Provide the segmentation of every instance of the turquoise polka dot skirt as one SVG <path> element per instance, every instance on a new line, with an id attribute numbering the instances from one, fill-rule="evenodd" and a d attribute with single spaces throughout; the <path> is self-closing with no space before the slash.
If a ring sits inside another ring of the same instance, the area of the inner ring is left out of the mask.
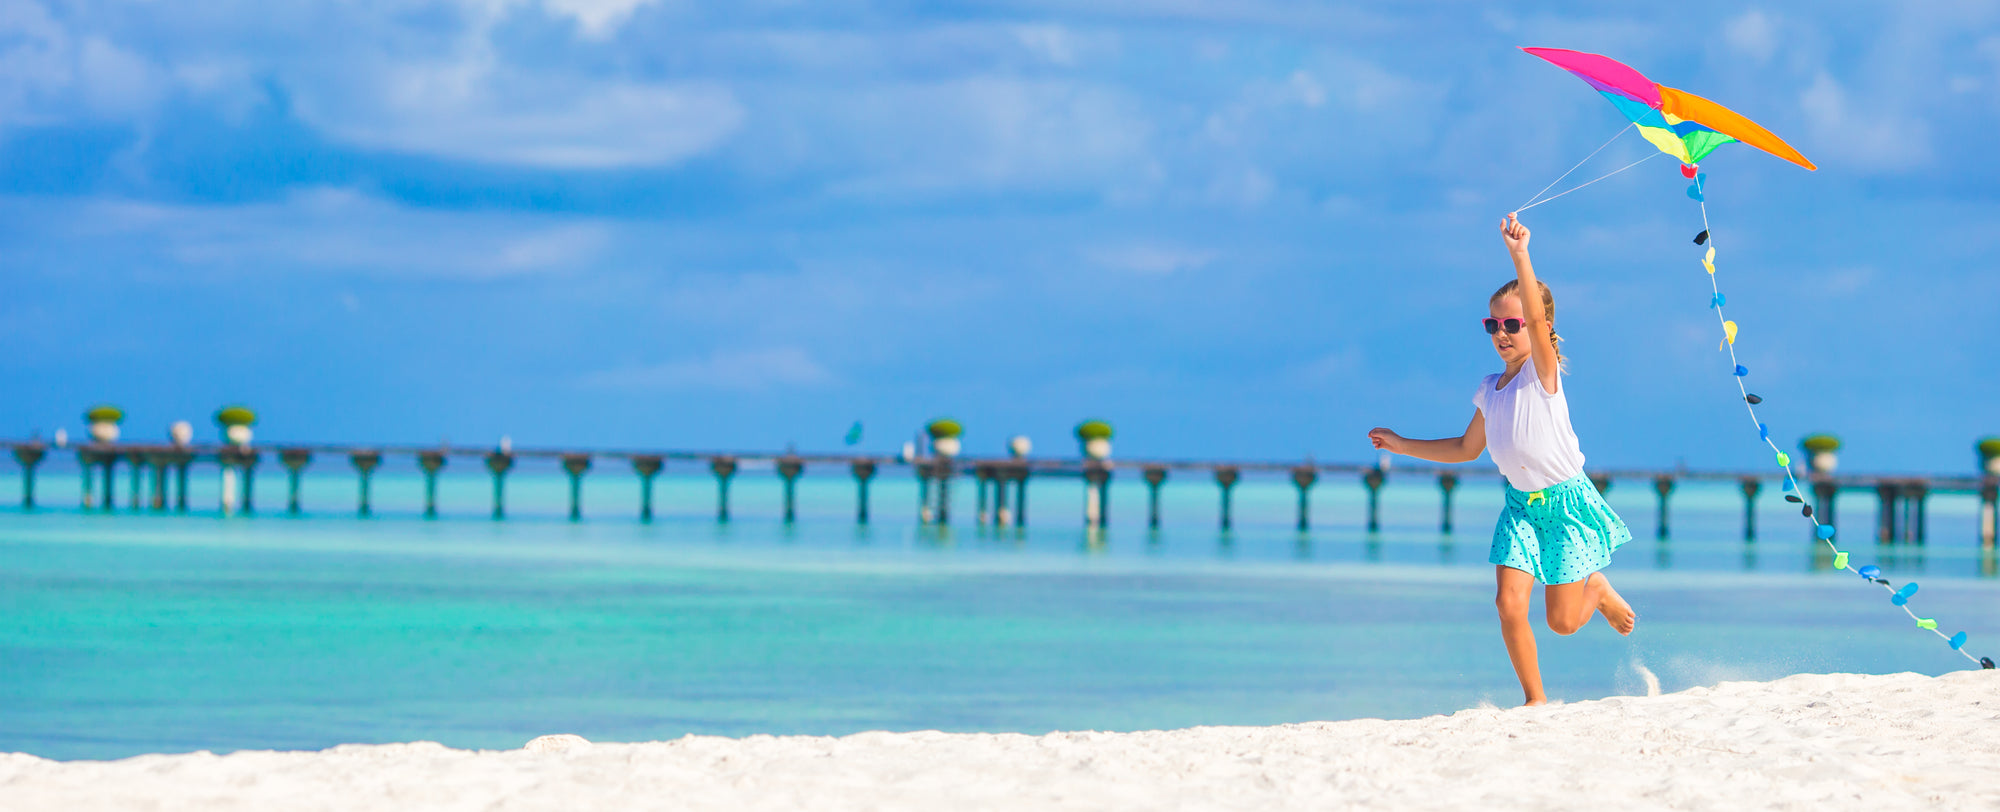
<path id="1" fill-rule="evenodd" d="M 1524 492 L 1506 485 L 1506 506 L 1497 523 L 1489 557 L 1490 563 L 1528 572 L 1545 585 L 1577 582 L 1609 565 L 1613 551 L 1632 539 L 1631 533 L 1585 475 L 1580 475 L 1537 492 Z"/>

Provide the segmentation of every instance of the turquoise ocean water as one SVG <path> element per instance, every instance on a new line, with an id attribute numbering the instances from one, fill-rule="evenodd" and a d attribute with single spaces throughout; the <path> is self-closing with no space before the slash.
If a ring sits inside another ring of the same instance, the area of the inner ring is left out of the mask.
<path id="1" fill-rule="evenodd" d="M 395 467 L 376 477 L 376 518 L 354 518 L 354 479 L 341 464 L 307 476 L 303 517 L 285 516 L 282 472 L 261 472 L 254 516 L 219 517 L 214 471 L 196 471 L 193 515 L 160 515 L 120 507 L 111 513 L 79 510 L 77 475 L 48 469 L 38 483 L 41 510 L 0 509 L 0 749 L 72 760 L 207 749 L 321 748 L 341 743 L 433 740 L 460 747 L 507 748 L 552 731 L 623 742 L 703 734 L 839 734 L 873 729 L 1040 732 L 1428 715 L 1519 698 L 1494 621 L 1486 549 L 1501 489 L 1488 479 L 1460 487 L 1456 535 L 1437 532 L 1437 490 L 1428 478 L 1393 479 L 1384 493 L 1384 532 L 1363 532 L 1363 488 L 1328 477 L 1314 492 L 1314 530 L 1293 530 L 1294 490 L 1283 480 L 1250 480 L 1237 489 L 1235 532 L 1216 531 L 1217 492 L 1210 482 L 1169 482 L 1161 531 L 1145 528 L 1146 490 L 1129 474 L 1115 482 L 1108 531 L 1083 531 L 1081 482 L 1049 479 L 1032 486 L 1027 530 L 978 529 L 970 481 L 957 483 L 952 528 L 918 527 L 913 480 L 893 467 L 874 483 L 870 526 L 854 524 L 852 480 L 809 470 L 795 526 L 780 522 L 780 487 L 769 470 L 744 470 L 732 488 L 733 521 L 714 522 L 714 481 L 689 467 L 659 480 L 654 523 L 638 524 L 636 479 L 606 463 L 587 478 L 585 522 L 564 521 L 567 483 L 551 470 L 526 469 L 509 478 L 509 520 L 490 520 L 490 481 L 472 465 L 444 477 L 439 520 L 420 519 L 421 479 Z M 1637 482 L 1617 484 L 1608 497 L 1640 538 L 1620 551 L 1610 573 L 1643 617 L 1629 641 L 1596 623 L 1569 639 L 1540 631 L 1542 664 L 1552 697 L 1574 700 L 1643 692 L 1642 668 L 1669 689 L 1810 671 L 1942 673 L 1968 664 L 1893 608 L 1881 590 L 1826 570 L 1799 516 L 1767 492 L 1754 545 L 1741 541 L 1741 501 L 1733 485 L 1683 486 L 1674 499 L 1674 538 L 1655 543 L 1652 490 Z M 1933 496 L 1926 546 L 1847 545 L 1899 581 L 1922 580 L 1915 606 L 1986 653 L 2000 653 L 2000 585 L 1993 557 L 1975 547 L 1971 496 Z M 1873 525 L 1874 499 L 1849 493 L 1840 504 L 1841 526 L 1857 536 Z M 0 475 L 0 498 L 13 502 L 20 483 Z"/>

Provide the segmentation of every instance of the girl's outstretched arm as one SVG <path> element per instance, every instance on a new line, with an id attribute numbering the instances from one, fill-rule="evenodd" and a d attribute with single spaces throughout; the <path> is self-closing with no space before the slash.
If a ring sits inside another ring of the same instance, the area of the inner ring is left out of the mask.
<path id="1" fill-rule="evenodd" d="M 1530 352 L 1545 393 L 1556 393 L 1559 387 L 1560 361 L 1553 338 L 1552 326 L 1540 294 L 1541 289 L 1530 261 L 1528 247 L 1530 236 L 1529 228 L 1519 223 L 1514 214 L 1509 214 L 1502 222 L 1501 231 L 1517 273 L 1517 291 L 1527 323 L 1526 328 L 1531 334 Z"/>
<path id="2" fill-rule="evenodd" d="M 1440 463 L 1462 463 L 1477 459 L 1486 447 L 1483 412 L 1476 410 L 1465 433 L 1458 437 L 1429 440 L 1416 440 L 1405 438 L 1386 428 L 1375 428 L 1368 433 L 1373 447 L 1395 453 Z"/>

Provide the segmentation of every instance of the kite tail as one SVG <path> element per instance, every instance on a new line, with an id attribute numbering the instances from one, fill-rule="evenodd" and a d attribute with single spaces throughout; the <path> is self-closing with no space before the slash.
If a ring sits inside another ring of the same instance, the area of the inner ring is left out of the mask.
<path id="1" fill-rule="evenodd" d="M 1889 592 L 1892 604 L 1901 609 L 1921 629 L 1928 630 L 1947 642 L 1952 649 L 1983 669 L 1994 669 L 1996 663 L 1989 657 L 1976 657 L 1965 650 L 1966 631 L 1947 636 L 1934 619 L 1918 616 L 1909 606 L 1909 601 L 1919 586 L 1913 581 L 1899 589 L 1892 586 L 1888 579 L 1880 577 L 1880 567 L 1870 565 L 1857 568 L 1851 565 L 1849 553 L 1838 549 L 1833 525 L 1821 523 L 1810 504 L 1806 503 L 1791 466 L 1789 456 L 1771 440 L 1769 428 L 1757 416 L 1756 407 L 1763 399 L 1747 389 L 1746 379 L 1748 371 L 1733 352 L 1739 326 L 1726 317 L 1725 299 L 1716 280 L 1715 241 L 1705 206 L 1705 173 L 1696 173 L 1686 193 L 1700 205 L 1703 229 L 1696 239 L 1695 244 L 1707 246 L 1702 262 L 1711 283 L 1712 303 L 1724 336 L 1721 348 L 1728 353 L 1733 373 L 1751 421 L 1758 431 L 1759 439 L 1770 448 L 1778 465 L 1784 474 L 1786 501 L 1801 504 L 1801 513 L 1813 525 L 1815 536 L 1833 552 L 1833 567 L 1854 573 Z"/>

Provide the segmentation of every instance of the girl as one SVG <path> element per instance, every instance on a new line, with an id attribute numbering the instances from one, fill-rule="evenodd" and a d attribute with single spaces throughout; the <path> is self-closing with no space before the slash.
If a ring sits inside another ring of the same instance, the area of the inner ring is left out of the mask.
<path id="1" fill-rule="evenodd" d="M 1487 449 L 1506 480 L 1506 506 L 1497 524 L 1488 561 L 1496 565 L 1498 611 L 1505 644 L 1529 706 L 1545 703 L 1528 604 L 1536 580 L 1544 584 L 1548 627 L 1560 635 L 1574 634 L 1597 611 L 1621 634 L 1631 634 L 1637 616 L 1600 570 L 1608 565 L 1612 553 L 1632 536 L 1582 471 L 1584 459 L 1571 425 L 1560 379 L 1563 363 L 1553 325 L 1554 302 L 1550 290 L 1536 279 L 1528 255 L 1529 230 L 1510 213 L 1500 228 L 1518 277 L 1493 293 L 1484 327 L 1505 366 L 1504 372 L 1486 377 L 1472 400 L 1477 410 L 1462 437 L 1412 441 L 1382 427 L 1368 433 L 1375 448 L 1437 462 L 1471 462 Z"/>

